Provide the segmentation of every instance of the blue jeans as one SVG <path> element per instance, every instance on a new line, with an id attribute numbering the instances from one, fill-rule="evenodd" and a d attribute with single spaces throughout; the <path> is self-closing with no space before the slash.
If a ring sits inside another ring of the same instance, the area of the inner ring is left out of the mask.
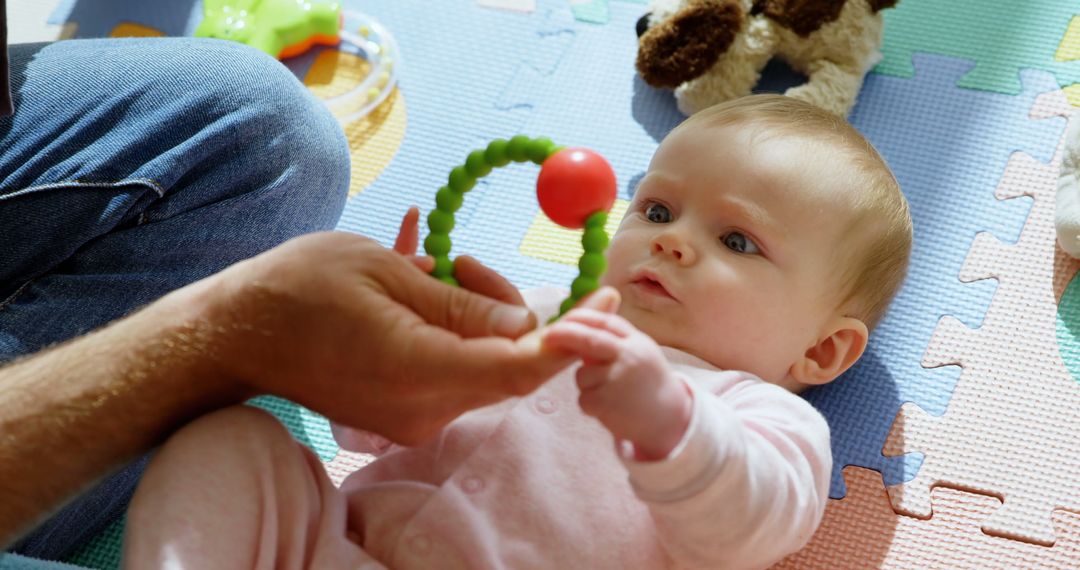
<path id="1" fill-rule="evenodd" d="M 349 174 L 348 146 L 340 127 L 326 110 L 284 66 L 260 52 L 232 42 L 183 38 L 84 40 L 10 46 L 16 115 L 0 119 L 0 364 L 102 326 L 169 292 L 301 234 L 334 228 L 345 204 Z M 140 460 L 98 484 L 13 548 L 24 555 L 60 559 L 122 515 L 145 462 Z"/>

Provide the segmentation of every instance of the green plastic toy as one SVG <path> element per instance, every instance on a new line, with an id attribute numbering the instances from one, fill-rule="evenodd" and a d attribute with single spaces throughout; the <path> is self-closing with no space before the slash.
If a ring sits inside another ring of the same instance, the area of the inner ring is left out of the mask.
<path id="1" fill-rule="evenodd" d="M 326 45 L 339 45 L 342 20 L 340 4 L 336 2 L 322 2 L 311 0 L 203 0 L 204 19 L 196 29 L 194 36 L 233 40 L 249 45 L 280 59 L 291 57 L 302 53 L 317 44 Z"/>
<path id="2" fill-rule="evenodd" d="M 449 255 L 452 246 L 449 234 L 455 224 L 454 214 L 462 205 L 465 194 L 475 186 L 477 180 L 487 175 L 496 167 L 531 161 L 542 166 L 537 181 L 537 197 L 541 208 L 552 221 L 570 229 L 583 228 L 582 243 L 584 252 L 578 263 L 580 274 L 571 284 L 571 294 L 561 303 L 557 318 L 567 312 L 581 299 L 599 287 L 599 280 L 606 268 L 604 252 L 610 240 L 604 226 L 616 196 L 616 177 L 608 162 L 600 155 L 587 149 L 558 147 L 548 138 L 532 138 L 518 134 L 508 141 L 500 139 L 493 141 L 484 149 L 476 150 L 469 154 L 464 164 L 451 169 L 446 186 L 439 189 L 436 195 L 436 207 L 428 216 L 429 234 L 424 242 L 424 250 L 436 260 L 432 276 L 452 285 L 459 284 L 453 275 L 454 267 Z"/>

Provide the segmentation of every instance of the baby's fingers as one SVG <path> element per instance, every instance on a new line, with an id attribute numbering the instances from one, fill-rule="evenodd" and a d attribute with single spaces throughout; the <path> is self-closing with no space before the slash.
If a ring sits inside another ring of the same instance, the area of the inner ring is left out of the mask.
<path id="1" fill-rule="evenodd" d="M 626 338 L 633 334 L 635 330 L 633 326 L 623 318 L 617 315 L 588 308 L 578 308 L 570 311 L 562 317 L 561 321 L 579 323 L 595 329 L 604 329 L 619 337 Z"/>
<path id="2" fill-rule="evenodd" d="M 550 326 L 545 332 L 542 340 L 544 349 L 557 350 L 576 355 L 586 360 L 587 363 L 610 363 L 617 359 L 621 351 L 620 337 L 605 329 L 591 327 L 585 324 L 564 319 Z"/>
<path id="3" fill-rule="evenodd" d="M 587 393 L 594 391 L 607 384 L 611 376 L 612 365 L 600 365 L 596 366 L 583 366 L 577 369 L 576 374 L 576 382 L 579 389 L 583 396 Z"/>

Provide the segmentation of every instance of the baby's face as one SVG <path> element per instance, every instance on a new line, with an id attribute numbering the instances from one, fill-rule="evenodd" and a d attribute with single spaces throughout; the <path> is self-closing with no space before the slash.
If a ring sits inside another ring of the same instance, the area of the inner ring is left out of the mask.
<path id="1" fill-rule="evenodd" d="M 775 136 L 770 140 L 752 141 L 753 128 L 735 125 L 722 127 L 687 126 L 672 133 L 659 147 L 608 250 L 609 267 L 603 282 L 618 289 L 624 299 L 618 313 L 662 345 L 684 350 L 722 368 L 745 370 L 773 383 L 787 383 L 790 367 L 817 342 L 823 329 L 837 314 L 837 249 L 842 247 L 840 218 L 849 210 L 838 190 L 842 169 L 828 167 L 829 154 L 798 138 Z"/>

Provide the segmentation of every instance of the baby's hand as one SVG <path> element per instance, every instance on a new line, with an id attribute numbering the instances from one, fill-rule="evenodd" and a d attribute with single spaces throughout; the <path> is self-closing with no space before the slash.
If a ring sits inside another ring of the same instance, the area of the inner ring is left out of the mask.
<path id="1" fill-rule="evenodd" d="M 682 381 L 677 378 L 656 342 L 620 316 L 588 309 L 574 309 L 548 328 L 543 338 L 544 346 L 580 356 L 584 363 L 577 373 L 577 383 L 580 390 L 579 404 L 585 413 L 598 419 L 617 439 L 632 442 L 638 460 L 657 460 L 667 457 L 682 438 L 689 424 L 692 408 L 692 396 Z"/>

